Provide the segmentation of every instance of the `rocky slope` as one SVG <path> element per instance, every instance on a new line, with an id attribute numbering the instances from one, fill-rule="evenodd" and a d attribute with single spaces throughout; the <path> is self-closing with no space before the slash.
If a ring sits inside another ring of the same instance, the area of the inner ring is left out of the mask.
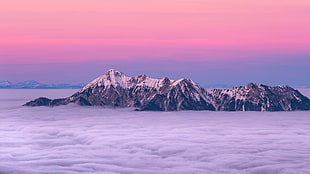
<path id="1" fill-rule="evenodd" d="M 124 73 L 114 70 L 110 70 L 102 75 L 68 98 L 51 100 L 46 98 L 39 98 L 33 101 L 26 103 L 25 106 L 52 106 L 65 105 L 71 103 L 76 103 L 80 105 L 99 106 L 126 107 L 135 107 L 139 110 L 169 111 L 190 110 L 244 111 L 280 111 L 303 110 L 310 110 L 310 100 L 291 87 L 285 86 L 270 87 L 265 85 L 249 84 L 247 86 L 235 87 L 231 89 L 216 89 L 208 91 L 201 87 L 193 81 L 188 79 L 171 80 L 167 78 L 157 79 L 153 79 L 145 75 L 141 75 L 134 77 L 127 77 Z"/>
<path id="2" fill-rule="evenodd" d="M 282 111 L 305 110 L 310 110 L 310 101 L 307 97 L 303 96 L 300 92 L 288 86 L 280 86 L 272 87 L 260 84 L 255 84 L 251 83 L 245 86 L 235 87 L 231 89 L 216 89 L 209 91 L 208 96 L 212 102 L 217 111 Z"/>

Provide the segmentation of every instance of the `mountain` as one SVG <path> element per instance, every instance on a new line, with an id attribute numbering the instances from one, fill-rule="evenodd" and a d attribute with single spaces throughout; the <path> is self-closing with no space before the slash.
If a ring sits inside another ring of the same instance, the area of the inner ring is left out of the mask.
<path id="1" fill-rule="evenodd" d="M 12 82 L 8 81 L 0 81 L 0 88 L 9 88 L 14 84 Z"/>
<path id="2" fill-rule="evenodd" d="M 75 103 L 80 105 L 97 106 L 128 107 L 134 107 L 138 110 L 159 111 L 199 110 L 224 111 L 280 111 L 303 110 L 310 110 L 310 100 L 295 89 L 287 86 L 281 86 L 271 87 L 264 85 L 251 83 L 246 86 L 235 87 L 230 89 L 219 89 L 207 90 L 203 88 L 195 82 L 189 79 L 172 80 L 168 78 L 157 79 L 153 79 L 145 75 L 141 75 L 133 77 L 127 77 L 124 73 L 114 70 L 109 70 L 104 74 L 88 84 L 83 88 L 68 98 L 58 99 L 39 98 L 33 101 L 26 103 L 25 106 L 52 106 L 65 105 L 71 103 Z"/>
<path id="3" fill-rule="evenodd" d="M 42 84 L 36 81 L 32 80 L 28 81 L 14 83 L 9 81 L 0 81 L 0 89 L 79 89 L 83 87 L 85 85 L 79 84 L 79 85 L 61 84 Z"/>
<path id="4" fill-rule="evenodd" d="M 306 97 L 302 95 L 299 91 L 292 88 L 288 86 L 280 86 L 272 87 L 260 84 L 251 83 L 245 86 L 234 87 L 230 89 L 216 89 L 210 90 L 207 97 L 211 100 L 213 105 L 217 111 L 282 111 L 305 110 L 310 110 L 310 100 Z"/>
<path id="5" fill-rule="evenodd" d="M 108 72 L 94 80 L 79 91 L 70 97 L 63 99 L 52 100 L 44 98 L 40 98 L 34 101 L 27 103 L 26 106 L 35 106 L 46 105 L 50 106 L 63 105 L 70 103 L 76 103 L 82 105 L 116 106 L 117 107 L 133 107 L 140 108 L 140 110 L 155 110 L 164 111 L 187 110 L 214 110 L 214 108 L 204 94 L 206 91 L 196 83 L 187 79 L 182 79 L 175 81 L 167 78 L 157 79 L 153 79 L 145 75 L 141 75 L 134 77 L 129 77 L 119 71 L 109 70 Z"/>

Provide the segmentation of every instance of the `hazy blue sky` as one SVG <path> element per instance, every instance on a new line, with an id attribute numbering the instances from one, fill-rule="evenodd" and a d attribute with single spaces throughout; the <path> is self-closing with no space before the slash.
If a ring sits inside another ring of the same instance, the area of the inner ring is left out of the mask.
<path id="1" fill-rule="evenodd" d="M 250 82 L 261 83 L 272 85 L 289 85 L 301 87 L 306 86 L 310 87 L 310 61 L 307 56 L 290 55 L 291 57 L 295 56 L 295 59 L 285 58 L 285 56 L 275 55 L 275 57 L 282 57 L 280 58 L 254 59 L 228 60 L 224 62 L 210 61 L 195 61 L 157 60 L 147 60 L 99 61 L 94 61 L 70 63 L 29 64 L 22 64 L 0 65 L 0 79 L 15 81 L 36 80 L 43 83 L 87 83 L 108 70 L 112 68 L 121 71 L 130 76 L 142 74 L 146 74 L 154 78 L 168 77 L 174 79 L 182 78 L 183 77 L 192 79 L 204 86 L 219 84 L 234 85 L 244 85 Z"/>

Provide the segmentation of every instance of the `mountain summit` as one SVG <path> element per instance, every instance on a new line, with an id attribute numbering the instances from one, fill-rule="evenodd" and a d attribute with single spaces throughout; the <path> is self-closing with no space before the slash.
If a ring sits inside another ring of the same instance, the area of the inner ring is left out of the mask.
<path id="1" fill-rule="evenodd" d="M 280 86 L 272 87 L 264 85 L 251 83 L 246 86 L 235 87 L 231 89 L 221 89 L 207 90 L 203 88 L 195 82 L 189 79 L 172 80 L 168 78 L 156 79 L 151 78 L 145 75 L 140 75 L 133 77 L 129 77 L 121 72 L 111 69 L 85 86 L 85 87 L 68 98 L 58 99 L 39 98 L 33 101 L 26 103 L 25 106 L 52 106 L 65 105 L 71 103 L 75 103 L 80 105 L 99 106 L 126 107 L 135 107 L 139 110 L 168 111 L 191 110 L 231 111 L 280 111 L 303 110 L 310 110 L 310 100 L 298 91 L 288 86 Z"/>

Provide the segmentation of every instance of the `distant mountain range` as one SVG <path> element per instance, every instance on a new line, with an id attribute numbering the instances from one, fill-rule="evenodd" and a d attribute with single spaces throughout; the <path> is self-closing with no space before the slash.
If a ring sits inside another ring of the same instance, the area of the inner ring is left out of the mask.
<path id="1" fill-rule="evenodd" d="M 18 82 L 16 83 L 8 81 L 0 81 L 0 89 L 81 89 L 86 84 L 79 84 L 75 85 L 67 84 L 43 84 L 33 80 L 28 80 L 30 81 Z"/>
<path id="2" fill-rule="evenodd" d="M 52 106 L 65 105 L 71 103 L 75 103 L 81 105 L 94 106 L 130 107 L 134 107 L 138 110 L 157 111 L 201 110 L 222 111 L 282 111 L 305 110 L 310 110 L 310 99 L 303 95 L 299 91 L 287 86 L 279 86 L 271 87 L 266 85 L 250 83 L 245 86 L 240 86 L 229 89 L 219 89 L 207 90 L 203 88 L 195 82 L 189 79 L 172 80 L 168 78 L 156 79 L 151 78 L 145 75 L 141 75 L 133 77 L 127 77 L 124 73 L 114 70 L 110 70 L 99 77 L 71 96 L 66 98 L 58 99 L 39 98 L 25 104 L 25 106 Z"/>

